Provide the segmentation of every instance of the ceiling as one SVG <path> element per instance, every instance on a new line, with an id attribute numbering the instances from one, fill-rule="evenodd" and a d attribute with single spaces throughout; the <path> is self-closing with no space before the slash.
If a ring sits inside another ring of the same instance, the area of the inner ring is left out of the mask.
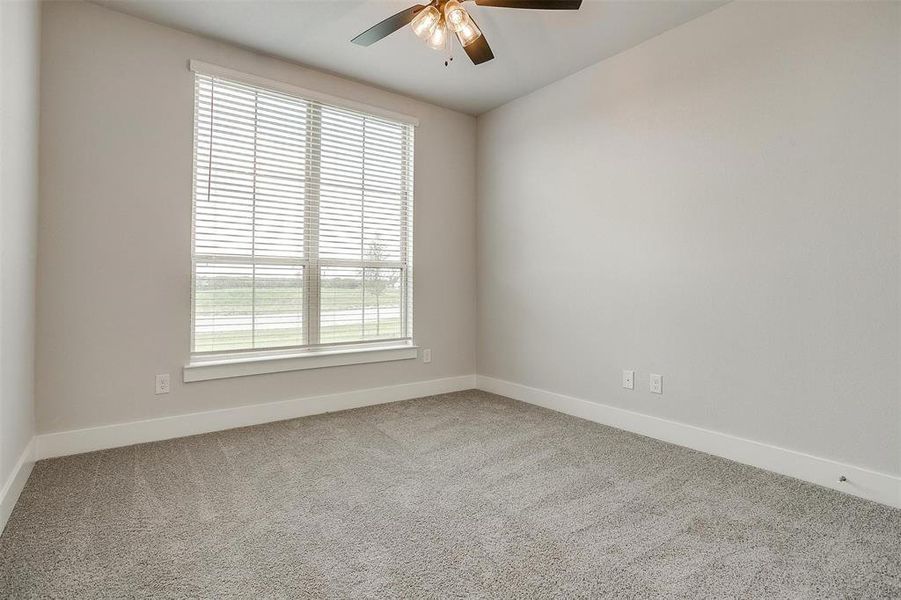
<path id="1" fill-rule="evenodd" d="M 727 0 L 585 0 L 580 11 L 544 11 L 481 7 L 467 1 L 466 6 L 483 31 L 497 58 L 475 67 L 457 45 L 450 67 L 445 67 L 443 54 L 429 49 L 407 26 L 368 48 L 355 45 L 349 40 L 379 21 L 410 6 L 415 0 L 95 0 L 98 4 L 165 25 L 207 36 L 475 115 L 487 111 L 624 50 L 725 4 Z"/>

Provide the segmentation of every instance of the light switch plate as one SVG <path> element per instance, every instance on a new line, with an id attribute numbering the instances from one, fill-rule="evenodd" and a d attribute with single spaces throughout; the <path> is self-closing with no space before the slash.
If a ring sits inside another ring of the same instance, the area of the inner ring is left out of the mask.
<path id="1" fill-rule="evenodd" d="M 622 379 L 622 387 L 626 389 L 634 389 L 634 370 L 623 370 Z"/>
<path id="2" fill-rule="evenodd" d="M 423 349 L 422 355 L 422 359 L 423 363 L 430 363 L 432 359 L 431 354 L 431 349 Z"/>
<path id="3" fill-rule="evenodd" d="M 656 374 L 650 374 L 649 387 L 651 393 L 662 394 L 662 375 Z"/>

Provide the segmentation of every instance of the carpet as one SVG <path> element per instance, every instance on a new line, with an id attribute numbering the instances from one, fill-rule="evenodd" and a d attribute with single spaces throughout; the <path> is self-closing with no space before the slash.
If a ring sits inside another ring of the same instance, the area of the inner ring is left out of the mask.
<path id="1" fill-rule="evenodd" d="M 0 540 L 0 598 L 660 598 L 901 598 L 901 511 L 743 465 L 479 391 L 468 391 L 38 462 Z"/>

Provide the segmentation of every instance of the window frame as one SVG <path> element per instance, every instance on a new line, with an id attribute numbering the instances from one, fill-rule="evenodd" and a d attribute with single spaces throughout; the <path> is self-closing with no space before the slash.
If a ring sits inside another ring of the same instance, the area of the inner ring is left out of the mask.
<path id="1" fill-rule="evenodd" d="M 304 161 L 304 199 L 303 256 L 299 258 L 273 257 L 258 260 L 252 255 L 196 254 L 196 190 L 198 122 L 195 103 L 192 146 L 192 184 L 191 283 L 190 362 L 185 366 L 184 381 L 192 381 L 291 370 L 416 358 L 418 350 L 413 341 L 412 222 L 412 190 L 406 187 L 402 190 L 400 252 L 399 260 L 378 261 L 319 257 L 320 198 L 318 188 L 320 184 L 321 125 L 322 107 L 333 107 L 416 127 L 419 121 L 412 117 L 248 74 L 192 60 L 189 64 L 193 86 L 197 75 L 217 78 L 292 96 L 308 102 L 307 131 L 306 141 L 308 155 L 318 158 Z M 301 338 L 305 343 L 300 345 L 204 351 L 195 351 L 196 299 L 196 271 L 198 263 L 214 263 L 218 261 L 252 266 L 261 264 L 288 265 L 303 269 L 303 301 Z M 320 336 L 322 268 L 339 267 L 359 269 L 364 282 L 367 268 L 397 268 L 400 272 L 401 312 L 400 338 L 322 343 Z M 412 158 L 413 136 L 403 136 L 402 156 Z M 411 181 L 412 173 L 405 173 L 402 181 Z M 411 164 L 404 159 L 403 170 L 411 169 Z"/>

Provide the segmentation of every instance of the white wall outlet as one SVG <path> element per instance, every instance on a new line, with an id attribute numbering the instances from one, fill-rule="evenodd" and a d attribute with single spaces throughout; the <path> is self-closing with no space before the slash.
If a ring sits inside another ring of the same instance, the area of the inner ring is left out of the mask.
<path id="1" fill-rule="evenodd" d="M 432 359 L 431 354 L 431 349 L 423 349 L 422 354 L 422 359 L 423 363 L 430 363 Z"/>
<path id="2" fill-rule="evenodd" d="M 626 389 L 634 389 L 634 370 L 623 370 L 622 375 L 622 387 Z"/>
<path id="3" fill-rule="evenodd" d="M 155 395 L 168 394 L 170 391 L 170 375 L 167 373 L 163 374 L 157 374 L 155 378 Z"/>
<path id="4" fill-rule="evenodd" d="M 657 394 L 662 394 L 662 375 L 656 374 L 650 374 L 649 387 L 650 392 Z"/>

